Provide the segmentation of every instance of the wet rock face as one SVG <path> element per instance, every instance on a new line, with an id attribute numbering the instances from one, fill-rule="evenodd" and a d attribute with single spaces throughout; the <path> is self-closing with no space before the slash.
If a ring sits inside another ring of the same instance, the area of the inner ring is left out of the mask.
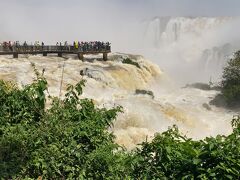
<path id="1" fill-rule="evenodd" d="M 227 103 L 223 96 L 224 95 L 218 94 L 215 98 L 210 101 L 210 104 L 213 105 L 217 106 L 218 107 L 226 107 L 227 105 Z"/>
<path id="2" fill-rule="evenodd" d="M 203 103 L 203 105 L 202 106 L 209 111 L 213 110 L 212 109 L 207 103 Z"/>
<path id="3" fill-rule="evenodd" d="M 141 94 L 146 95 L 144 94 L 149 95 L 153 100 L 154 98 L 154 93 L 152 91 L 148 90 L 146 90 L 136 89 L 135 92 L 136 95 Z"/>
<path id="4" fill-rule="evenodd" d="M 233 111 L 237 113 L 239 113 L 240 109 L 240 102 L 235 102 L 230 104 L 228 103 L 227 102 L 225 98 L 222 94 L 218 94 L 208 103 L 211 105 L 221 108 L 227 109 L 231 111 Z"/>
<path id="5" fill-rule="evenodd" d="M 195 83 L 191 84 L 187 84 L 184 88 L 195 88 L 203 90 L 211 90 L 211 89 L 210 85 L 209 85 L 205 83 Z"/>

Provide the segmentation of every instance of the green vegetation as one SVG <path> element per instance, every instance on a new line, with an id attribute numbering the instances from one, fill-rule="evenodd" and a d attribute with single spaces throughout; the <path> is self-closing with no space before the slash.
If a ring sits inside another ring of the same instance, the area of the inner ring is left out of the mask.
<path id="1" fill-rule="evenodd" d="M 122 111 L 121 107 L 116 107 L 112 109 L 96 108 L 91 99 L 80 99 L 84 85 L 84 81 L 81 81 L 74 86 L 69 85 L 64 99 L 49 96 L 51 103 L 46 109 L 46 103 L 47 81 L 38 73 L 37 78 L 32 84 L 20 89 L 8 82 L 0 81 L 0 179 L 36 179 L 40 177 L 44 179 L 240 179 L 240 121 L 239 117 L 235 117 L 232 122 L 233 133 L 228 136 L 221 136 L 206 138 L 205 140 L 195 141 L 181 135 L 176 126 L 161 134 L 157 134 L 152 142 L 146 142 L 142 143 L 141 147 L 131 152 L 129 152 L 114 143 L 114 135 L 108 131 L 118 113 Z"/>
<path id="2" fill-rule="evenodd" d="M 240 139 L 239 132 L 240 134 L 239 117 L 233 121 L 234 132 L 228 137 L 218 135 L 216 138 L 211 137 L 204 140 L 194 141 L 183 136 L 181 136 L 176 126 L 164 133 L 156 135 L 154 139 L 151 143 L 143 143 L 142 148 L 137 151 L 135 156 L 137 160 L 134 161 L 135 163 L 132 174 L 134 178 L 146 179 L 153 179 L 157 177 L 163 179 L 239 179 L 240 175 L 239 168 L 240 170 Z"/>
<path id="3" fill-rule="evenodd" d="M 240 104 L 240 51 L 237 51 L 232 59 L 230 59 L 227 65 L 224 69 L 222 79 L 221 85 L 222 87 L 222 93 L 228 104 L 231 105 Z"/>
<path id="4" fill-rule="evenodd" d="M 127 59 L 123 59 L 122 63 L 129 64 L 136 66 L 138 68 L 140 68 L 140 65 L 136 62 L 135 62 L 129 58 L 125 58 Z"/>

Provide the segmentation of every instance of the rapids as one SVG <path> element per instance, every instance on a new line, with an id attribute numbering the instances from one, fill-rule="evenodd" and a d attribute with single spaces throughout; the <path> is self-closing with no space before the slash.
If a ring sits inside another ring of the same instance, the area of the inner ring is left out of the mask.
<path id="1" fill-rule="evenodd" d="M 116 142 L 130 149 L 145 140 L 150 140 L 156 132 L 166 131 L 168 127 L 174 124 L 178 125 L 182 133 L 195 139 L 200 139 L 209 136 L 214 136 L 218 134 L 229 134 L 231 131 L 230 121 L 234 113 L 226 110 L 209 105 L 209 101 L 219 92 L 212 90 L 207 91 L 191 88 L 179 88 L 158 66 L 141 56 L 118 53 L 113 53 L 109 55 L 109 61 L 105 62 L 96 60 L 99 56 L 87 56 L 84 62 L 80 61 L 74 56 L 69 56 L 62 58 L 51 56 L 47 57 L 37 56 L 22 56 L 18 59 L 14 59 L 10 56 L 0 57 L 0 79 L 9 80 L 16 82 L 21 87 L 32 82 L 35 76 L 31 63 L 34 63 L 39 71 L 45 70 L 44 75 L 48 81 L 49 85 L 49 93 L 54 96 L 58 96 L 63 97 L 67 84 L 74 84 L 83 78 L 87 80 L 82 97 L 92 98 L 97 106 L 109 108 L 119 104 L 123 107 L 124 113 L 119 114 L 113 126 L 110 130 L 116 135 Z M 140 65 L 140 68 L 129 64 L 123 64 L 122 60 L 127 57 L 131 58 Z M 153 91 L 154 98 L 146 94 L 135 94 L 136 89 Z M 61 92 L 60 90 L 61 80 L 63 83 Z"/>

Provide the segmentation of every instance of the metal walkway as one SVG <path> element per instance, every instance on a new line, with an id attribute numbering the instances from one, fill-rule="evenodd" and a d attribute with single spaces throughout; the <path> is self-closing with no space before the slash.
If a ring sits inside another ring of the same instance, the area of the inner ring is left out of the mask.
<path id="1" fill-rule="evenodd" d="M 10 47 L 0 46 L 0 55 L 13 55 L 13 58 L 18 58 L 18 55 L 21 54 L 33 54 L 31 55 L 39 54 L 43 54 L 41 55 L 46 56 L 49 54 L 56 54 L 59 56 L 57 57 L 62 57 L 63 54 L 77 54 L 79 59 L 82 60 L 84 59 L 84 55 L 87 54 L 103 54 L 103 60 L 106 61 L 108 57 L 108 53 L 112 52 L 111 51 L 111 47 L 110 46 L 106 46 L 98 49 L 85 49 L 79 48 L 77 49 L 73 46 L 34 46 L 32 45 L 24 46 L 20 45 L 22 46 L 14 46 Z"/>

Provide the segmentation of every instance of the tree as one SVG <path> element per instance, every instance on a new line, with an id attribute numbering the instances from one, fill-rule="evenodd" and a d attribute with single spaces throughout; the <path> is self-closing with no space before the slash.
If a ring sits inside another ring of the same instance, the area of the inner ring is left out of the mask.
<path id="1" fill-rule="evenodd" d="M 222 93 L 228 104 L 231 105 L 239 104 L 240 100 L 240 51 L 236 51 L 238 52 L 235 52 L 233 58 L 230 59 L 227 65 L 224 69 L 221 83 L 222 89 Z"/>

